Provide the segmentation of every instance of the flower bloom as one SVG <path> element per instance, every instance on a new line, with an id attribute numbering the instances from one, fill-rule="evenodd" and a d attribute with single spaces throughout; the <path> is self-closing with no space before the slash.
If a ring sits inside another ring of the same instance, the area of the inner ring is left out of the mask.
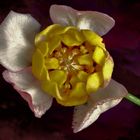
<path id="1" fill-rule="evenodd" d="M 36 36 L 35 41 L 36 48 L 33 55 L 32 64 L 32 71 L 34 75 L 37 79 L 41 81 L 41 85 L 43 90 L 47 93 L 51 95 L 56 98 L 57 102 L 63 105 L 68 106 L 73 106 L 82 104 L 86 103 L 90 94 L 94 94 L 100 87 L 104 87 L 110 80 L 113 68 L 113 62 L 110 55 L 105 48 L 105 46 L 102 42 L 102 38 L 94 32 L 89 30 L 79 30 L 75 27 L 71 26 L 67 26 L 65 27 L 58 24 L 53 24 L 48 27 Z"/>
<path id="2" fill-rule="evenodd" d="M 47 27 L 47 28 L 40 32 L 40 25 L 34 18 L 27 14 L 21 14 L 11 11 L 0 26 L 0 64 L 4 66 L 7 70 L 3 71 L 3 76 L 6 81 L 12 84 L 19 94 L 28 102 L 29 106 L 34 113 L 36 117 L 41 117 L 52 105 L 53 98 L 55 98 L 59 104 L 66 106 L 75 106 L 73 121 L 73 128 L 74 132 L 78 132 L 92 124 L 100 115 L 100 114 L 116 105 L 121 101 L 123 97 L 127 95 L 127 91 L 124 86 L 115 81 L 111 77 L 114 63 L 109 53 L 106 49 L 101 36 L 106 34 L 114 25 L 114 21 L 112 18 L 105 14 L 93 11 L 78 11 L 68 6 L 52 5 L 50 9 L 50 16 L 54 24 Z"/>

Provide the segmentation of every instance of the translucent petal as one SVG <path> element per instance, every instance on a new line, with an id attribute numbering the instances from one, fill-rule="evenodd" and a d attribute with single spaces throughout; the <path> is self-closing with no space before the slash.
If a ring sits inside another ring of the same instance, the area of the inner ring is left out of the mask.
<path id="1" fill-rule="evenodd" d="M 118 104 L 122 99 L 122 98 L 126 96 L 128 92 L 127 91 L 124 86 L 113 80 L 111 80 L 109 84 L 106 88 L 101 89 L 95 94 L 91 94 L 90 98 L 89 99 L 87 104 L 83 105 L 82 105 L 75 107 L 73 119 L 73 130 L 75 133 L 80 131 L 84 129 L 90 125 L 97 120 L 100 115 L 101 114 L 111 108 Z"/>
<path id="2" fill-rule="evenodd" d="M 31 71 L 30 69 L 24 69 L 24 70 L 17 72 L 4 71 L 3 75 L 5 80 L 13 85 L 14 87 L 24 99 L 28 102 L 30 109 L 34 112 L 35 116 L 40 118 L 51 106 L 52 104 L 52 97 L 41 90 L 40 85 L 36 79 L 32 76 Z"/>
<path id="3" fill-rule="evenodd" d="M 31 64 L 31 59 L 34 48 L 34 39 L 36 34 L 39 30 L 40 29 L 40 25 L 34 18 L 27 14 L 21 14 L 11 11 L 8 15 L 4 20 L 0 26 L 0 63 L 6 68 L 12 71 L 18 71 L 27 66 Z"/>

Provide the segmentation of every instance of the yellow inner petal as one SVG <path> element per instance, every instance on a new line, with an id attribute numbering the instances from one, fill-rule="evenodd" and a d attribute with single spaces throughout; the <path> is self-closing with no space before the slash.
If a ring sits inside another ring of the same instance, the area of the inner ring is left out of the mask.
<path id="1" fill-rule="evenodd" d="M 85 84 L 81 82 L 77 83 L 70 93 L 61 100 L 57 98 L 56 97 L 57 102 L 65 106 L 74 106 L 83 104 L 87 102 L 88 98 L 88 96 L 86 92 Z"/>
<path id="2" fill-rule="evenodd" d="M 86 89 L 88 93 L 93 93 L 97 91 L 97 89 L 101 86 L 103 79 L 102 81 L 102 76 L 100 72 L 98 72 L 91 74 L 88 78 L 87 80 Z"/>
<path id="3" fill-rule="evenodd" d="M 36 48 L 40 50 L 41 54 L 44 56 L 46 56 L 48 52 L 48 43 L 46 42 L 39 42 L 36 46 Z"/>
<path id="4" fill-rule="evenodd" d="M 74 86 L 75 86 L 77 82 L 80 82 L 80 79 L 75 75 L 74 74 L 70 80 L 71 85 Z"/>
<path id="5" fill-rule="evenodd" d="M 55 34 L 60 34 L 65 32 L 64 29 L 64 27 L 58 24 L 54 24 L 52 25 L 51 25 L 46 28 L 42 31 L 36 35 L 35 40 L 35 44 L 39 44 L 37 43 L 44 41 L 49 40 L 49 38 L 53 36 L 55 32 Z"/>
<path id="6" fill-rule="evenodd" d="M 57 83 L 59 87 L 60 86 L 61 87 L 65 82 L 67 79 L 67 75 L 65 71 L 59 70 L 53 70 L 55 71 L 51 71 L 50 74 L 49 72 L 51 81 L 53 81 Z"/>
<path id="7" fill-rule="evenodd" d="M 106 58 L 106 61 L 103 66 L 103 73 L 104 81 L 109 81 L 112 75 L 114 65 L 113 60 L 110 55 L 109 57 L 108 55 L 108 58 Z"/>
<path id="8" fill-rule="evenodd" d="M 83 30 L 80 32 L 82 32 L 88 43 L 89 43 L 94 46 L 96 46 L 96 45 L 101 47 L 104 48 L 105 48 L 105 46 L 103 42 L 102 44 L 103 39 L 98 35 L 94 32 L 89 30 Z"/>
<path id="9" fill-rule="evenodd" d="M 103 64 L 105 61 L 106 55 L 103 49 L 99 47 L 96 47 L 93 53 L 93 56 L 92 57 L 94 61 L 98 64 L 103 65 Z"/>
<path id="10" fill-rule="evenodd" d="M 54 57 L 50 58 L 46 58 L 46 61 L 45 59 L 46 62 L 45 61 L 46 66 L 47 69 L 58 69 L 59 67 L 59 61 Z"/>
<path id="11" fill-rule="evenodd" d="M 84 38 L 80 32 L 75 28 L 71 28 L 68 30 L 67 31 L 65 34 L 62 34 L 62 41 L 66 46 L 70 47 L 74 46 L 78 46 L 82 44 L 84 42 Z"/>
<path id="12" fill-rule="evenodd" d="M 70 93 L 70 97 L 80 97 L 84 95 L 86 95 L 86 90 L 85 83 L 81 82 L 78 82 L 75 86 Z"/>
<path id="13" fill-rule="evenodd" d="M 77 77 L 81 80 L 79 81 L 86 82 L 87 79 L 89 74 L 83 71 L 79 71 L 77 75 Z"/>
<path id="14" fill-rule="evenodd" d="M 41 85 L 42 89 L 47 93 L 53 96 L 54 97 L 59 99 L 62 100 L 62 97 L 61 97 L 57 83 L 52 81 L 46 81 L 48 80 L 44 81 L 41 83 Z"/>
<path id="15" fill-rule="evenodd" d="M 61 44 L 60 37 L 55 36 L 51 38 L 50 37 L 48 44 L 49 52 L 48 50 L 49 54 L 52 54 L 53 51 L 61 46 Z"/>
<path id="16" fill-rule="evenodd" d="M 46 67 L 44 65 L 41 72 L 40 80 L 50 80 L 49 72 L 48 71 Z"/>
<path id="17" fill-rule="evenodd" d="M 43 67 L 45 63 L 43 56 L 39 50 L 37 49 L 34 53 L 32 59 L 32 71 L 35 76 L 39 79 L 41 79 L 41 75 Z"/>
<path id="18" fill-rule="evenodd" d="M 93 63 L 92 56 L 89 54 L 85 54 L 83 55 L 82 55 L 78 57 L 78 61 L 80 65 L 93 65 Z"/>

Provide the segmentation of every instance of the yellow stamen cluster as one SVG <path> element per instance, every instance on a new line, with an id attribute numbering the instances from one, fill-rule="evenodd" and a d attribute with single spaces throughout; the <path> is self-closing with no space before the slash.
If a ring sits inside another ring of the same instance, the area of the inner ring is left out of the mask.
<path id="1" fill-rule="evenodd" d="M 112 73 L 113 67 L 113 63 L 112 59 L 106 49 L 104 43 L 102 43 L 102 38 L 95 33 L 89 30 L 79 30 L 75 27 L 71 26 L 65 27 L 57 24 L 53 24 L 38 34 L 35 39 L 35 43 L 36 47 L 33 55 L 32 62 L 32 71 L 34 75 L 40 82 L 42 89 L 47 93 L 51 95 L 56 98 L 57 102 L 65 106 L 73 106 L 82 104 L 87 102 L 89 94 L 94 93 L 101 87 L 103 87 L 110 80 Z"/>

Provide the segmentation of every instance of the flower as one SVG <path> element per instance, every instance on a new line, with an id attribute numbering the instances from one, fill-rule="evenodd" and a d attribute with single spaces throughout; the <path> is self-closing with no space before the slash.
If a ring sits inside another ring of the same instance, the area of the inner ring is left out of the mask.
<path id="1" fill-rule="evenodd" d="M 53 22 L 53 24 L 47 27 L 47 28 L 40 32 L 40 24 L 32 17 L 28 14 L 21 14 L 11 11 L 0 26 L 0 64 L 4 66 L 7 70 L 3 71 L 3 76 L 6 81 L 12 84 L 15 89 L 28 103 L 30 108 L 34 113 L 36 117 L 41 117 L 51 106 L 54 97 L 60 105 L 68 106 L 75 106 L 73 121 L 73 131 L 78 132 L 92 124 L 100 115 L 102 113 L 116 105 L 127 95 L 127 91 L 124 86 L 120 84 L 111 78 L 113 67 L 113 61 L 102 40 L 101 36 L 104 35 L 114 26 L 115 22 L 110 16 L 99 12 L 91 11 L 78 11 L 70 7 L 61 5 L 52 5 L 50 9 L 50 16 Z"/>

